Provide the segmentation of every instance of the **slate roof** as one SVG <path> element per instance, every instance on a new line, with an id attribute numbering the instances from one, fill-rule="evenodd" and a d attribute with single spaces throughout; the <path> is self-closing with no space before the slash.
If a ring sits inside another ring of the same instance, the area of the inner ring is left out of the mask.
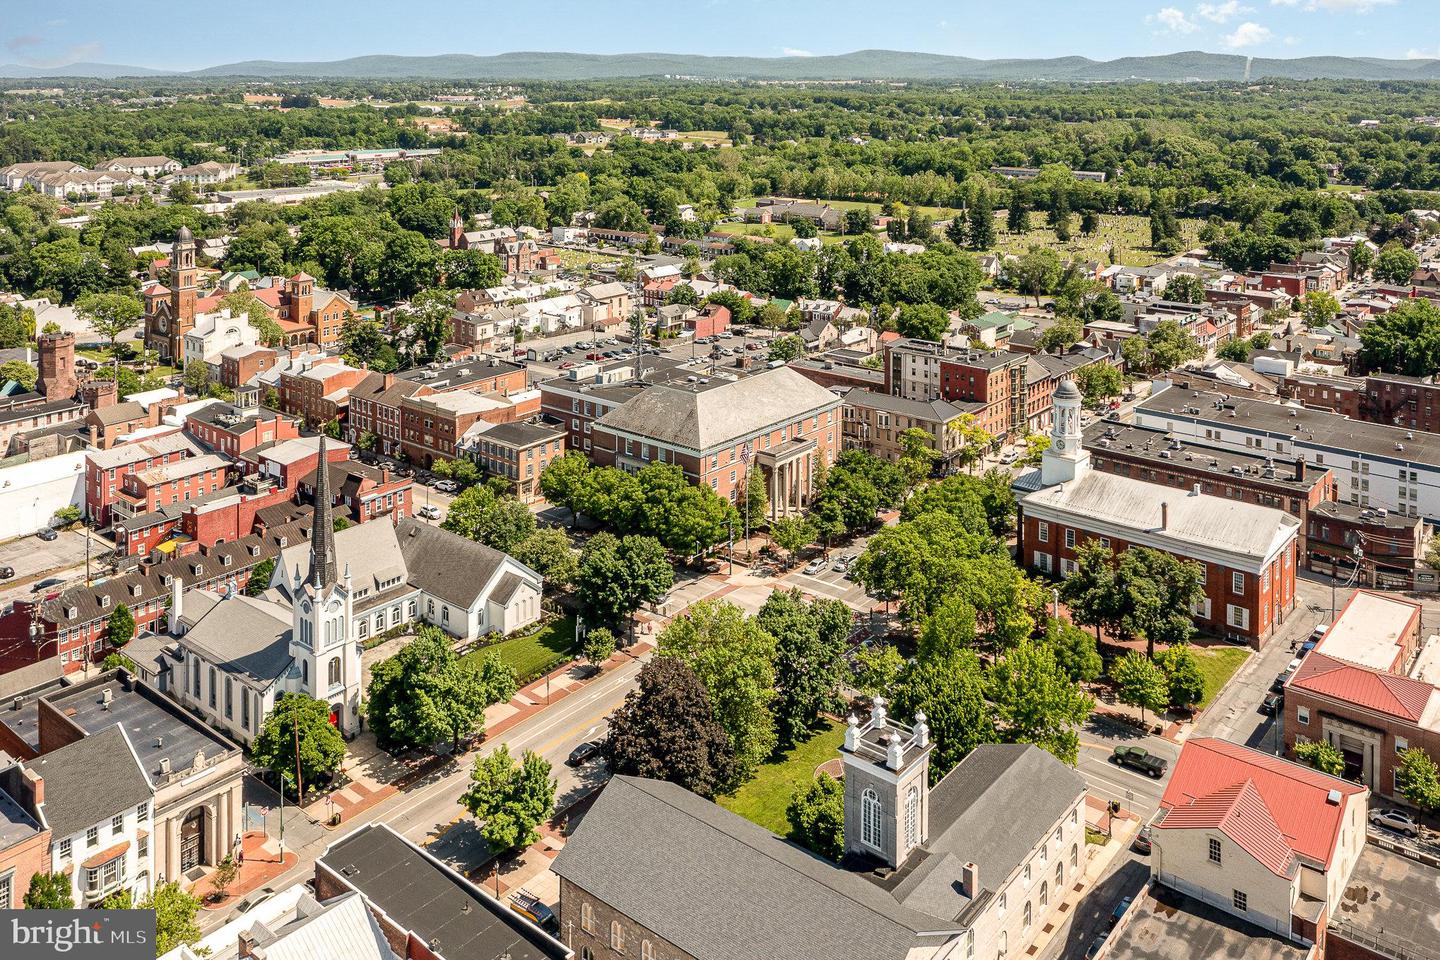
<path id="1" fill-rule="evenodd" d="M 921 933 L 943 927 L 935 918 L 907 909 L 876 885 L 779 838 L 763 828 L 676 785 L 642 778 L 616 776 L 608 783 L 552 865 L 556 873 L 699 960 L 760 956 L 770 960 L 813 960 L 820 957 L 904 958 L 912 948 L 942 945 L 944 934 L 922 939 Z M 635 842 L 636 824 L 644 824 L 645 844 Z"/>
<path id="2" fill-rule="evenodd" d="M 837 406 L 841 400 L 832 392 L 787 367 L 780 367 L 730 382 L 704 385 L 662 384 L 650 387 L 599 419 L 596 426 L 618 432 L 647 438 L 669 445 L 702 452 L 743 440 L 776 424 Z"/>
<path id="3" fill-rule="evenodd" d="M 180 640 L 181 646 L 201 651 L 207 660 L 226 672 L 246 675 L 265 687 L 284 674 L 292 663 L 289 647 L 292 619 L 289 612 L 271 602 L 236 593 L 215 603 L 199 617 Z M 184 597 L 187 605 L 198 595 L 193 593 Z"/>
<path id="4" fill-rule="evenodd" d="M 1249 782 L 1263 803 L 1263 808 L 1291 851 L 1329 868 L 1343 822 L 1345 805 L 1327 803 L 1327 796 L 1332 790 L 1347 798 L 1364 791 L 1364 787 L 1287 760 L 1215 738 L 1192 738 L 1184 745 L 1160 804 L 1167 823 L 1172 811 L 1187 807 L 1197 812 L 1196 801 L 1205 801 L 1215 819 L 1216 792 Z M 1237 793 L 1226 816 L 1239 817 L 1235 829 L 1251 831 L 1256 838 L 1267 829 L 1250 799 L 1242 801 Z M 1268 856 L 1274 853 L 1269 840 L 1263 845 L 1257 838 L 1255 846 Z M 1188 816 L 1199 818 L 1201 814 L 1181 812 L 1182 819 Z"/>
<path id="5" fill-rule="evenodd" d="M 411 518 L 404 518 L 394 527 L 411 581 L 425 591 L 446 601 L 468 609 L 507 558 L 505 553 Z"/>
<path id="6" fill-rule="evenodd" d="M 44 800 L 42 811 L 55 838 L 67 837 L 153 799 L 154 788 L 134 753 L 130 740 L 124 729 L 117 724 L 37 757 L 26 765 L 44 779 Z"/>

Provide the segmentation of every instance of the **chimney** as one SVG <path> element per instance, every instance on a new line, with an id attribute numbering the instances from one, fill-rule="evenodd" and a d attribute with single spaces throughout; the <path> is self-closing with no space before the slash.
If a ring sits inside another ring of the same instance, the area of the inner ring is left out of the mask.
<path id="1" fill-rule="evenodd" d="M 1198 481 L 1192 486 L 1191 496 L 1200 496 L 1202 492 L 1201 485 Z"/>
<path id="2" fill-rule="evenodd" d="M 1168 502 L 1161 502 L 1161 520 L 1159 529 L 1163 531 L 1168 529 Z"/>
<path id="3" fill-rule="evenodd" d="M 382 376 L 383 389 L 390 389 L 394 384 L 396 379 L 394 373 L 384 373 Z"/>
<path id="4" fill-rule="evenodd" d="M 239 934 L 237 943 L 238 951 L 238 957 L 241 960 L 247 960 L 255 956 L 255 938 L 252 932 L 247 931 Z"/>
<path id="5" fill-rule="evenodd" d="M 181 578 L 177 576 L 172 579 L 171 588 L 171 603 L 167 623 L 169 633 L 173 636 L 178 636 L 181 630 L 183 585 Z"/>
<path id="6" fill-rule="evenodd" d="M 169 757 L 161 757 L 159 763 L 159 771 L 162 776 L 169 776 L 171 773 L 171 761 Z"/>
<path id="7" fill-rule="evenodd" d="M 1306 480 L 1306 462 L 1303 456 L 1297 456 L 1295 463 L 1295 478 L 1297 482 L 1302 482 Z"/>
<path id="8" fill-rule="evenodd" d="M 107 687 L 102 692 L 102 708 L 107 710 L 113 701 L 113 691 Z"/>
<path id="9" fill-rule="evenodd" d="M 961 876 L 962 892 L 972 900 L 979 895 L 979 881 L 978 866 L 973 862 L 966 862 L 961 869 Z"/>

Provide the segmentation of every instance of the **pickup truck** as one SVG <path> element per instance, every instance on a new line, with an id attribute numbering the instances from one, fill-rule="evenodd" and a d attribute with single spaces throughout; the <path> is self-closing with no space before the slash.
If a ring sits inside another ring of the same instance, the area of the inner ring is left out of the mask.
<path id="1" fill-rule="evenodd" d="M 1155 779 L 1160 778 L 1166 771 L 1168 763 L 1164 758 L 1150 754 L 1142 748 L 1130 746 L 1119 746 L 1114 749 L 1110 759 L 1112 763 L 1130 768 Z"/>

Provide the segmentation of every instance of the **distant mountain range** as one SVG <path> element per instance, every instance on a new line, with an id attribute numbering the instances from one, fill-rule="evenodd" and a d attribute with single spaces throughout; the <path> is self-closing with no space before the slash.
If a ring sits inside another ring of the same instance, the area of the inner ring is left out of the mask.
<path id="1" fill-rule="evenodd" d="M 1258 58 L 1194 51 L 1102 61 L 1079 57 L 986 60 L 924 53 L 866 50 L 835 56 L 767 58 L 651 53 L 604 55 L 548 52 L 516 52 L 490 56 L 455 54 L 428 56 L 373 55 L 323 62 L 243 61 L 183 73 L 89 62 L 48 69 L 0 64 L 0 77 L 29 78 L 156 76 L 290 78 L 403 78 L 499 80 L 575 80 L 669 76 L 763 80 L 916 80 L 1191 81 L 1244 80 L 1248 63 L 1250 78 L 1393 80 L 1440 80 L 1440 60 L 1360 58 L 1332 56 L 1285 59 Z"/>

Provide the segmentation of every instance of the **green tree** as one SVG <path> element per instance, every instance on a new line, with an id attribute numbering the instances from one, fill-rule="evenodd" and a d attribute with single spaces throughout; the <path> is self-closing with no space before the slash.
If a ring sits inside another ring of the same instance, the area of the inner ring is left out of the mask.
<path id="1" fill-rule="evenodd" d="M 787 806 L 786 817 L 790 827 L 789 839 L 833 862 L 837 862 L 844 856 L 844 789 L 841 782 L 823 772 L 816 775 L 809 784 L 793 793 Z"/>
<path id="2" fill-rule="evenodd" d="M 123 647 L 135 638 L 135 623 L 134 618 L 128 606 L 122 603 L 112 611 L 107 623 L 107 641 L 109 646 L 116 649 Z"/>
<path id="3" fill-rule="evenodd" d="M 298 693 L 280 695 L 271 712 L 265 719 L 259 734 L 251 744 L 251 755 L 257 763 L 273 772 L 284 781 L 293 783 L 297 770 L 302 781 L 297 787 L 314 784 L 319 778 L 328 778 L 339 768 L 345 754 L 345 743 L 338 729 L 329 722 L 330 708 L 326 702 Z"/>
<path id="4" fill-rule="evenodd" d="M 590 469 L 588 458 L 581 451 L 570 450 L 560 457 L 551 460 L 542 472 L 540 479 L 540 490 L 547 500 L 570 511 L 572 526 L 576 517 L 578 506 L 583 497 L 585 481 Z"/>
<path id="5" fill-rule="evenodd" d="M 27 391 L 34 390 L 38 381 L 38 368 L 34 365 L 18 359 L 3 362 L 0 366 L 0 385 L 7 381 L 14 381 Z"/>
<path id="6" fill-rule="evenodd" d="M 492 652 L 477 661 L 458 656 L 450 639 L 439 628 L 422 624 L 415 638 L 393 656 L 375 665 L 367 692 L 367 716 L 378 741 L 383 744 L 411 748 L 427 748 L 448 739 L 453 749 L 458 747 L 460 739 L 483 729 L 485 707 L 511 699 L 517 687 L 515 672 Z"/>
<path id="7" fill-rule="evenodd" d="M 544 578 L 546 588 L 552 592 L 567 589 L 573 582 L 579 567 L 577 556 L 563 530 L 552 526 L 538 529 L 515 546 L 511 553 L 513 558 L 534 570 Z"/>
<path id="8" fill-rule="evenodd" d="M 1337 777 L 1343 776 L 1345 769 L 1345 761 L 1342 752 L 1327 741 L 1308 741 L 1295 744 L 1294 753 L 1297 759 L 1322 772 Z"/>
<path id="9" fill-rule="evenodd" d="M 1402 753 L 1396 776 L 1401 795 L 1413 806 L 1426 813 L 1432 814 L 1440 810 L 1440 769 L 1425 751 L 1417 747 L 1411 747 Z"/>
<path id="10" fill-rule="evenodd" d="M 1053 249 L 1032 245 L 1025 253 L 1007 267 L 1007 273 L 1021 292 L 1033 296 L 1038 307 L 1041 297 L 1054 289 L 1061 276 L 1063 268 L 1059 256 Z"/>
<path id="11" fill-rule="evenodd" d="M 992 449 L 996 438 L 983 429 L 979 424 L 974 414 L 966 413 L 947 424 L 947 429 L 957 434 L 961 440 L 956 455 L 957 462 L 962 466 L 972 470 L 975 465 L 981 461 L 986 452 Z"/>
<path id="12" fill-rule="evenodd" d="M 767 357 L 770 362 L 780 361 L 786 362 L 803 357 L 805 353 L 804 341 L 799 336 L 787 334 L 772 339 L 770 345 Z"/>
<path id="13" fill-rule="evenodd" d="M 1119 607 L 1112 552 L 1095 538 L 1081 544 L 1076 555 L 1076 568 L 1059 585 L 1060 596 L 1065 602 L 1075 623 L 1092 627 L 1098 640 L 1101 630 L 1111 625 L 1117 619 Z"/>
<path id="14" fill-rule="evenodd" d="M 1391 240 L 1383 246 L 1375 262 L 1374 273 L 1377 278 L 1396 285 L 1407 285 L 1420 264 L 1419 257 L 1396 240 Z"/>
<path id="15" fill-rule="evenodd" d="M 112 359 L 118 368 L 119 357 L 116 351 L 116 344 L 121 335 L 130 331 L 138 324 L 143 315 L 143 309 L 136 297 L 120 293 L 93 293 L 80 298 L 75 303 L 75 313 L 85 321 L 92 331 L 107 342 Z"/>
<path id="16" fill-rule="evenodd" d="M 42 872 L 31 875 L 29 888 L 23 899 L 24 909 L 41 910 L 68 910 L 74 908 L 71 879 L 67 874 Z"/>
<path id="17" fill-rule="evenodd" d="M 1237 363 L 1244 363 L 1248 361 L 1252 348 L 1248 339 L 1236 338 L 1225 341 L 1217 350 L 1216 355 L 1219 359 Z"/>
<path id="18" fill-rule="evenodd" d="M 470 787 L 461 798 L 461 804 L 475 817 L 483 822 L 480 832 L 492 851 L 501 854 L 531 844 L 540 838 L 536 828 L 553 812 L 556 788 L 549 761 L 527 749 L 518 762 L 511 758 L 507 745 L 501 743 L 492 753 L 475 757 Z"/>
<path id="19" fill-rule="evenodd" d="M 772 542 L 786 552 L 787 562 L 793 564 L 796 553 L 814 540 L 816 535 L 815 528 L 808 518 L 797 515 L 790 515 L 778 519 L 770 523 L 769 533 Z"/>
<path id="20" fill-rule="evenodd" d="M 265 306 L 249 290 L 238 290 L 223 297 L 220 302 L 221 308 L 229 311 L 232 316 L 243 319 L 256 330 L 260 343 L 270 346 L 278 346 L 284 342 L 285 336 L 282 329 L 276 320 L 271 317 Z"/>
<path id="21" fill-rule="evenodd" d="M 1153 658 L 1156 643 L 1171 645 L 1187 642 L 1194 633 L 1193 610 L 1205 597 L 1203 568 L 1197 562 L 1181 559 L 1162 551 L 1141 547 L 1130 549 L 1121 554 L 1116 565 L 1115 585 L 1118 591 L 1117 615 L 1113 627 L 1120 638 L 1143 636 L 1147 642 L 1147 653 Z"/>
<path id="22" fill-rule="evenodd" d="M 1094 404 L 1104 400 L 1120 396 L 1124 389 L 1124 380 L 1118 369 L 1108 363 L 1089 364 L 1076 371 L 1075 380 L 1087 403 Z"/>
<path id="23" fill-rule="evenodd" d="M 775 641 L 775 688 L 774 711 L 778 738 L 782 748 L 806 740 L 819 724 L 822 713 L 835 711 L 851 621 L 850 609 L 839 601 L 823 599 L 807 602 L 798 589 L 772 592 L 754 619 Z"/>
<path id="24" fill-rule="evenodd" d="M 1018 644 L 986 671 L 986 683 L 999 737 L 1004 742 L 1036 744 L 1072 767 L 1078 760 L 1078 730 L 1092 711 L 1094 701 L 1069 678 L 1049 646 L 1025 640 Z"/>
<path id="25" fill-rule="evenodd" d="M 202 397 L 208 394 L 211 384 L 210 367 L 205 361 L 197 359 L 188 361 L 184 364 L 183 373 L 183 383 L 186 390 L 191 397 Z"/>
<path id="26" fill-rule="evenodd" d="M 275 568 L 276 558 L 267 558 L 258 562 L 251 571 L 243 592 L 248 596 L 255 597 L 261 596 L 268 587 Z"/>
<path id="27" fill-rule="evenodd" d="M 637 687 L 628 694 L 624 703 L 612 714 L 604 749 L 612 773 L 667 780 L 708 799 L 729 789 L 734 778 L 734 751 L 725 728 L 716 720 L 709 692 L 693 670 L 677 658 L 663 657 L 653 659 L 641 669 Z"/>
<path id="28" fill-rule="evenodd" d="M 239 868 L 232 855 L 226 855 L 216 866 L 209 879 L 215 894 L 214 899 L 222 901 L 225 897 L 225 892 L 234 882 L 238 877 Z"/>
<path id="29" fill-rule="evenodd" d="M 1041 334 L 1036 346 L 1040 352 L 1051 353 L 1067 350 L 1084 338 L 1084 328 L 1077 318 L 1063 317 L 1058 319 Z"/>
<path id="30" fill-rule="evenodd" d="M 1095 637 L 1063 618 L 1050 618 L 1047 623 L 1043 642 L 1051 647 L 1060 666 L 1074 682 L 1092 682 L 1103 674 L 1104 666 Z"/>
<path id="31" fill-rule="evenodd" d="M 920 303 L 918 304 L 905 304 L 900 307 L 896 323 L 896 329 L 903 337 L 932 341 L 941 341 L 948 330 L 950 320 L 949 313 L 934 303 Z"/>
<path id="32" fill-rule="evenodd" d="M 937 782 L 977 746 L 997 739 L 992 708 L 986 701 L 986 679 L 977 654 L 971 650 L 953 648 L 938 655 L 919 658 L 907 668 L 896 685 L 892 710 L 895 716 L 910 718 L 923 712 L 936 744 L 930 763 L 930 779 L 932 784 Z"/>
<path id="33" fill-rule="evenodd" d="M 1181 709 L 1190 709 L 1203 702 L 1205 691 L 1204 678 L 1193 650 L 1188 643 L 1180 643 L 1171 646 L 1156 657 L 1156 661 L 1166 676 L 1169 690 L 1169 706 Z"/>
<path id="34" fill-rule="evenodd" d="M 591 664 L 599 666 L 606 662 L 614 653 L 616 649 L 616 638 L 612 631 L 602 626 L 592 628 L 588 630 L 582 643 L 582 655 Z"/>
<path id="35" fill-rule="evenodd" d="M 1199 276 L 1192 274 L 1179 274 L 1169 280 L 1165 287 L 1164 294 L 1166 300 L 1177 302 L 1193 304 L 1203 304 L 1205 300 L 1205 285 Z"/>
<path id="36" fill-rule="evenodd" d="M 1440 369 L 1440 308 L 1427 298 L 1420 297 L 1403 300 L 1388 312 L 1372 318 L 1359 332 L 1361 347 L 1359 362 L 1363 369 L 1413 376 L 1428 376 Z"/>
<path id="37" fill-rule="evenodd" d="M 968 243 L 969 248 L 976 251 L 987 251 L 995 247 L 996 233 L 993 204 L 989 192 L 983 189 L 978 192 L 968 211 L 966 220 Z"/>
<path id="38" fill-rule="evenodd" d="M 496 255 L 475 250 L 446 250 L 441 255 L 439 270 L 446 288 L 465 289 L 486 289 L 499 286 L 504 282 L 505 274 L 501 261 Z"/>
<path id="39" fill-rule="evenodd" d="M 161 956 L 184 944 L 194 944 L 202 935 L 196 920 L 201 905 L 199 900 L 182 889 L 176 881 L 169 881 L 158 885 L 137 907 L 143 910 L 154 910 L 156 917 L 156 955 Z"/>
<path id="40" fill-rule="evenodd" d="M 643 603 L 653 603 L 666 593 L 673 583 L 674 572 L 660 543 L 651 537 L 632 535 L 619 539 L 608 533 L 600 533 L 591 538 L 582 552 L 578 572 L 575 579 L 576 597 L 589 623 L 616 627 Z"/>
<path id="41" fill-rule="evenodd" d="M 729 602 L 706 600 L 693 605 L 685 616 L 671 622 L 659 636 L 658 655 L 675 658 L 689 665 L 709 693 L 716 720 L 725 729 L 735 753 L 737 783 L 747 781 L 776 745 L 775 720 L 772 711 L 776 682 L 776 639 Z"/>
<path id="42" fill-rule="evenodd" d="M 895 687 L 906 667 L 906 662 L 895 647 L 883 643 L 859 648 L 853 655 L 852 668 L 853 676 L 851 684 L 855 689 L 868 696 L 888 696 Z"/>
<path id="43" fill-rule="evenodd" d="M 1338 317 L 1341 311 L 1341 305 L 1338 299 L 1329 291 L 1313 290 L 1306 293 L 1300 300 L 1299 313 L 1308 327 L 1323 327 L 1328 325 Z"/>
<path id="44" fill-rule="evenodd" d="M 453 501 L 441 526 L 448 531 L 508 553 L 537 531 L 534 515 L 527 506 L 514 497 L 498 496 L 487 486 L 473 486 L 461 492 Z"/>
<path id="45" fill-rule="evenodd" d="M 1147 709 L 1157 713 L 1165 709 L 1170 699 L 1169 684 L 1164 672 L 1151 658 L 1137 651 L 1132 650 L 1112 663 L 1109 674 L 1120 702 L 1141 708 L 1142 722 Z"/>
<path id="46" fill-rule="evenodd" d="M 941 458 L 940 453 L 934 448 L 932 435 L 923 428 L 913 427 L 902 430 L 898 437 L 902 454 L 897 464 L 906 476 L 907 490 L 912 490 L 921 484 L 932 474 Z"/>

